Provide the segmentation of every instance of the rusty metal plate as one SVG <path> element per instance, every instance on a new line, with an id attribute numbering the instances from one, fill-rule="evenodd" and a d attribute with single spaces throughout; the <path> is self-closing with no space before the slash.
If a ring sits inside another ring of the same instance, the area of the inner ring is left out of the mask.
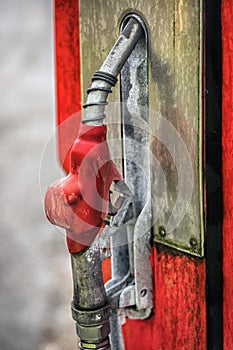
<path id="1" fill-rule="evenodd" d="M 87 97 L 85 91 L 89 86 L 91 78 L 94 71 L 98 70 L 118 36 L 122 20 L 129 12 L 138 13 L 144 20 L 148 29 L 149 49 L 148 55 L 149 65 L 148 79 L 149 101 L 150 131 L 150 153 L 151 174 L 150 178 L 152 198 L 154 241 L 197 256 L 204 256 L 204 220 L 203 197 L 203 137 L 202 98 L 203 94 L 202 73 L 203 60 L 202 55 L 202 0 L 158 0 L 154 1 L 144 0 L 80 0 L 81 42 L 81 61 L 83 100 Z M 120 102 L 120 83 L 109 97 L 111 102 Z M 120 137 L 120 126 L 110 129 L 110 137 Z"/>

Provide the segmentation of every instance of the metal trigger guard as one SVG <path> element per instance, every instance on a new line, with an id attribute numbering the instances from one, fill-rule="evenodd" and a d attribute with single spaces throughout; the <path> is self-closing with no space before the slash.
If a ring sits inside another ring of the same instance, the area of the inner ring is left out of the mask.
<path id="1" fill-rule="evenodd" d="M 99 243 L 102 261 L 111 256 L 112 258 L 112 279 L 105 284 L 106 291 L 112 305 L 116 305 L 120 308 L 127 308 L 127 312 L 126 316 L 133 319 L 143 319 L 148 318 L 151 312 L 152 305 L 151 301 L 147 301 L 148 308 L 138 310 L 135 297 L 135 285 L 134 276 L 135 278 L 133 251 L 134 246 L 133 237 L 133 233 L 136 222 L 136 210 L 133 195 L 129 188 L 124 181 L 114 181 L 114 190 L 119 193 L 121 201 L 122 201 L 121 206 L 118 210 L 116 215 L 111 218 L 109 225 L 105 227 L 105 228 L 99 237 Z M 143 280 L 143 275 L 139 277 Z"/>
<path id="2" fill-rule="evenodd" d="M 114 189 L 119 195 L 122 203 L 115 216 L 112 217 L 109 224 L 99 237 L 99 243 L 101 255 L 101 259 L 103 260 L 111 256 L 112 272 L 112 279 L 105 284 L 105 287 L 112 313 L 110 318 L 111 330 L 111 343 L 114 344 L 114 349 L 123 349 L 123 342 L 121 328 L 122 323 L 124 323 L 126 317 L 133 319 L 146 319 L 150 316 L 153 305 L 151 296 L 148 292 L 143 296 L 146 307 L 142 309 L 138 308 L 136 301 L 136 294 L 137 294 L 135 281 L 134 246 L 134 230 L 137 219 L 136 216 L 136 210 L 133 195 L 129 188 L 124 181 L 114 181 Z M 145 262 L 141 259 L 141 265 Z M 141 281 L 144 276 L 140 276 Z M 146 299 L 147 293 L 149 297 Z"/>

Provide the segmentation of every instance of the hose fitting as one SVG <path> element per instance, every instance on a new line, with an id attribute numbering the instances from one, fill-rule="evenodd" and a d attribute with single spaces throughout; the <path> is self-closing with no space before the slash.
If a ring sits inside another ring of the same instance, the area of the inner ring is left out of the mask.
<path id="1" fill-rule="evenodd" d="M 91 247 L 80 253 L 76 254 L 71 254 L 74 288 L 74 297 L 71 306 L 73 319 L 76 321 L 76 326 L 77 334 L 80 339 L 80 349 L 110 349 L 109 337 L 110 331 L 110 324 L 109 320 L 110 314 L 110 308 L 105 290 L 101 270 L 100 252 L 98 242 L 94 242 Z"/>

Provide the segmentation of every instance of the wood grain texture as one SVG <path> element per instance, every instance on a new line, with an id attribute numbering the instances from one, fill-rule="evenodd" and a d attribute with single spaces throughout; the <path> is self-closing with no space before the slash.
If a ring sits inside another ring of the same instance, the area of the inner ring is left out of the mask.
<path id="1" fill-rule="evenodd" d="M 81 94 L 80 71 L 80 49 L 79 26 L 79 2 L 72 0 L 55 0 L 54 4 L 55 8 L 55 46 L 56 68 L 56 94 L 57 116 L 57 124 L 59 127 L 57 131 L 59 158 L 60 162 L 64 167 L 67 172 L 69 169 L 69 151 L 70 147 L 77 135 L 81 116 L 80 112 L 71 118 L 68 118 L 75 113 L 79 112 L 81 108 Z"/>
<path id="2" fill-rule="evenodd" d="M 233 4 L 232 0 L 222 0 L 222 47 L 223 53 L 222 57 L 223 63 L 223 87 L 222 128 L 222 142 L 223 152 L 222 156 L 223 168 L 223 197 L 224 207 L 223 230 L 223 254 L 224 294 L 223 318 L 224 324 L 224 349 L 233 349 L 233 276 L 232 272 L 233 262 L 233 190 L 232 182 L 233 176 L 233 124 L 232 120 L 233 112 L 233 87 L 232 83 L 233 79 Z"/>
<path id="3" fill-rule="evenodd" d="M 206 322 L 205 287 L 205 261 L 191 258 L 187 256 L 172 255 L 168 252 L 158 252 L 154 251 L 154 281 L 155 285 L 154 316 L 145 321 L 134 321 L 130 320 L 123 326 L 125 343 L 127 350 L 138 350 L 142 349 L 159 350 L 197 350 L 206 349 Z"/>

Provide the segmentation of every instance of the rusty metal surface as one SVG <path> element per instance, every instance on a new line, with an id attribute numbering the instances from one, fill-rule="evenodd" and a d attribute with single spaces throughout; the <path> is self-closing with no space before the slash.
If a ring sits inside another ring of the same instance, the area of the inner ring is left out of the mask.
<path id="1" fill-rule="evenodd" d="M 163 201 L 163 208 L 162 213 L 154 224 L 154 240 L 198 256 L 203 256 L 204 226 L 203 212 L 202 155 L 202 37 L 202 0 L 157 1 L 121 0 L 116 2 L 109 0 L 86 1 L 80 0 L 81 29 L 81 46 L 82 86 L 84 95 L 93 73 L 99 67 L 106 57 L 119 33 L 119 29 L 122 18 L 129 12 L 139 13 L 145 21 L 148 28 L 149 40 L 149 98 L 151 137 L 151 166 L 152 172 L 151 176 L 154 217 L 160 210 L 159 186 L 157 170 L 153 163 L 155 157 L 162 168 L 164 178 L 166 182 L 165 193 L 161 194 Z M 186 155 L 180 151 L 179 142 L 169 149 L 161 136 L 164 131 L 163 122 L 170 124 L 178 134 L 186 148 Z M 190 187 L 185 177 L 193 176 L 190 202 L 179 197 L 181 185 L 189 191 Z M 110 101 L 120 101 L 120 90 L 119 85 L 110 96 Z M 116 127 L 110 132 L 109 137 L 118 137 L 121 129 Z M 179 210 L 182 211 L 186 207 L 184 217 L 179 221 Z M 190 158 L 190 164 L 187 163 L 187 153 Z M 186 170 L 191 165 L 191 171 Z"/>
<path id="2" fill-rule="evenodd" d="M 80 340 L 80 349 L 86 349 L 85 342 L 89 342 L 89 348 L 98 346 L 106 350 L 110 349 L 108 337 L 110 330 L 110 324 L 109 320 L 110 314 L 110 308 L 108 304 L 107 296 L 104 287 L 101 265 L 99 243 L 98 245 L 98 238 L 89 248 L 78 254 L 71 254 L 72 267 L 73 275 L 74 293 L 72 305 L 72 315 L 76 323 L 76 330 Z M 106 344 L 103 346 L 100 345 L 106 340 Z"/>
<path id="3" fill-rule="evenodd" d="M 135 303 L 137 311 L 149 315 L 153 305 L 153 285 L 152 268 L 150 260 L 151 250 L 151 213 L 150 176 L 149 113 L 148 106 L 149 102 L 148 95 L 148 37 L 146 27 L 141 17 L 136 16 L 137 20 L 141 23 L 144 32 L 124 66 L 121 72 L 120 78 L 121 84 L 122 116 L 124 167 L 124 178 L 133 195 L 136 215 L 136 221 L 133 230 L 132 255 L 131 263 L 134 276 L 135 290 Z M 124 18 L 121 27 L 124 28 L 127 22 L 132 16 L 129 15 Z M 140 125 L 145 126 L 140 129 Z M 143 104 L 143 109 L 140 108 Z"/>

